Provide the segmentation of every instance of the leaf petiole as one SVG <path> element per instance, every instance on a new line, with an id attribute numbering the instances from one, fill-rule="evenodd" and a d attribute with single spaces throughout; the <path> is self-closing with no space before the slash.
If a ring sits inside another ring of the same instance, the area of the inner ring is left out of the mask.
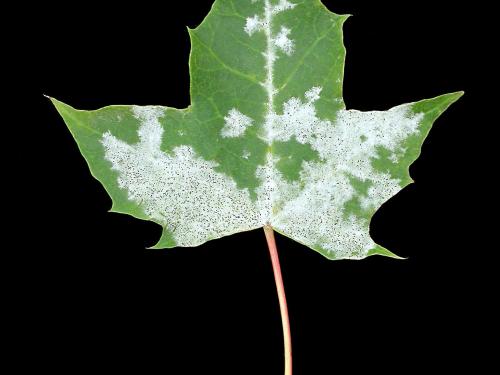
<path id="1" fill-rule="evenodd" d="M 280 264 L 273 230 L 271 226 L 265 224 L 264 230 L 271 258 L 273 270 L 278 296 L 283 329 L 285 364 L 285 375 L 292 375 L 292 355 L 291 336 L 288 311 L 284 286 L 282 277 Z"/>

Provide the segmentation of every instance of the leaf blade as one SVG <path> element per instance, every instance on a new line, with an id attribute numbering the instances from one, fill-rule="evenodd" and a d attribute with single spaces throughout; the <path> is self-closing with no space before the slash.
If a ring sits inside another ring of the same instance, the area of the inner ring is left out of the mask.
<path id="1" fill-rule="evenodd" d="M 360 259 L 372 255 L 397 256 L 374 242 L 368 233 L 371 218 L 384 202 L 412 181 L 407 169 L 420 153 L 421 146 L 436 118 L 463 93 L 458 92 L 395 107 L 387 111 L 347 111 L 341 95 L 345 54 L 341 27 L 348 17 L 329 12 L 318 0 L 267 0 L 245 1 L 217 0 L 201 25 L 189 31 L 192 47 L 189 63 L 191 78 L 191 105 L 185 110 L 156 106 L 112 106 L 93 111 L 79 111 L 51 98 L 72 134 L 94 177 L 101 182 L 113 201 L 112 210 L 155 222 L 163 226 L 163 234 L 154 248 L 181 246 L 196 246 L 208 240 L 270 224 L 279 232 L 309 247 L 330 259 Z"/>

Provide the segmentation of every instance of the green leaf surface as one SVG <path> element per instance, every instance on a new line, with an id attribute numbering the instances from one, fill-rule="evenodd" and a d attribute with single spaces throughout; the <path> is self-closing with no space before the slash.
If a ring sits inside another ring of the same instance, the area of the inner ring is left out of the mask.
<path id="1" fill-rule="evenodd" d="M 152 106 L 111 106 L 92 111 L 79 111 L 55 99 L 51 99 L 73 135 L 94 177 L 100 181 L 113 200 L 112 210 L 155 222 L 163 226 L 163 234 L 156 247 L 195 246 L 216 238 L 269 225 L 279 232 L 319 252 L 330 259 L 359 259 L 374 254 L 394 256 L 390 251 L 374 243 L 369 234 L 370 219 L 382 204 L 411 182 L 408 167 L 419 155 L 421 146 L 433 123 L 442 112 L 463 94 L 459 92 L 394 107 L 388 110 L 363 112 L 346 109 L 342 97 L 342 87 L 345 51 L 342 39 L 342 26 L 347 17 L 331 13 L 317 0 L 216 0 L 208 16 L 196 29 L 189 30 L 192 46 L 190 57 L 191 105 L 186 109 Z"/>

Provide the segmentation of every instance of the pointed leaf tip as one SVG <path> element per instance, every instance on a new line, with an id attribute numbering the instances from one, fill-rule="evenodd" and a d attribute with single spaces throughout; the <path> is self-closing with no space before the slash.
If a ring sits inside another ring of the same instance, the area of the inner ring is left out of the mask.
<path id="1" fill-rule="evenodd" d="M 367 256 L 376 255 L 378 255 L 395 259 L 400 260 L 405 260 L 409 258 L 405 257 L 402 257 L 397 255 L 385 248 L 381 246 L 378 246 L 368 252 Z"/>

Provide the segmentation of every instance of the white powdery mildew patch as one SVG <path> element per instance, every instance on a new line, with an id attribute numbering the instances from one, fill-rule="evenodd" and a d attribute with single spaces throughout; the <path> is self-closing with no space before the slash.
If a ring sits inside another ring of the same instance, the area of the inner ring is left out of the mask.
<path id="1" fill-rule="evenodd" d="M 398 158 L 396 154 L 394 153 L 392 153 L 388 158 L 391 162 L 395 164 L 396 163 L 398 162 Z"/>
<path id="2" fill-rule="evenodd" d="M 218 164 L 213 161 L 207 161 L 197 156 L 192 147 L 185 145 L 176 147 L 171 154 L 163 153 L 160 148 L 164 131 L 158 119 L 164 114 L 162 107 L 133 107 L 134 114 L 141 122 L 138 133 L 140 140 L 137 144 L 130 145 L 120 140 L 108 132 L 103 135 L 101 142 L 104 148 L 106 158 L 111 164 L 111 168 L 118 173 L 118 183 L 120 187 L 127 190 L 129 199 L 139 204 L 150 218 L 160 223 L 172 232 L 177 245 L 184 246 L 196 246 L 208 240 L 241 231 L 253 229 L 261 226 L 260 217 L 251 199 L 247 190 L 238 189 L 235 182 L 227 176 L 214 170 Z"/>
<path id="3" fill-rule="evenodd" d="M 388 158 L 391 162 L 395 164 L 398 163 L 399 159 L 398 154 L 397 155 L 394 151 Z M 399 153 L 403 154 L 405 153 L 407 149 L 405 148 L 401 148 L 399 151 Z"/>
<path id="4" fill-rule="evenodd" d="M 285 0 L 280 0 L 279 3 L 272 8 L 272 13 L 275 14 L 286 10 L 293 9 L 296 5 L 296 4 L 289 2 L 291 1 Z"/>
<path id="5" fill-rule="evenodd" d="M 225 123 L 224 127 L 221 129 L 221 133 L 222 137 L 238 137 L 244 134 L 246 128 L 250 126 L 253 120 L 249 117 L 245 115 L 240 112 L 235 108 L 234 108 L 229 111 L 227 116 L 224 117 Z"/>
<path id="6" fill-rule="evenodd" d="M 263 26 L 263 21 L 256 15 L 252 16 L 254 17 L 249 17 L 246 19 L 246 23 L 244 29 L 247 34 L 252 35 L 253 33 L 262 29 L 264 25 Z"/>
<path id="7" fill-rule="evenodd" d="M 291 9 L 296 5 L 287 0 L 280 0 L 278 4 L 273 7 L 273 9 L 274 13 L 278 13 L 284 10 Z M 251 0 L 252 5 L 253 4 L 261 1 L 263 0 Z M 268 2 L 268 0 L 264 0 L 264 2 Z"/>
<path id="8" fill-rule="evenodd" d="M 370 238 L 366 223 L 352 215 L 346 219 L 343 214 L 342 207 L 355 193 L 348 178 L 340 174 L 332 173 L 332 166 L 328 164 L 305 162 L 301 177 L 305 187 L 295 198 L 289 201 L 286 205 L 272 220 L 273 226 L 280 231 L 303 243 L 312 247 L 320 247 L 334 254 L 338 258 L 363 258 L 369 249 L 373 248 L 374 244 Z"/>
<path id="9" fill-rule="evenodd" d="M 274 44 L 284 52 L 288 55 L 291 55 L 293 51 L 294 46 L 294 42 L 290 39 L 288 37 L 289 33 L 290 35 L 291 30 L 283 26 L 282 26 L 280 31 L 274 39 Z"/>
<path id="10" fill-rule="evenodd" d="M 288 187 L 273 164 L 266 167 L 272 170 L 267 172 L 274 184 L 287 191 L 285 200 L 279 193 L 274 193 L 272 200 L 273 207 L 280 206 L 279 210 L 273 210 L 270 221 L 276 229 L 307 245 L 326 249 L 337 257 L 361 258 L 376 245 L 369 236 L 369 223 L 353 215 L 346 218 L 343 211 L 344 204 L 357 195 L 363 209 L 377 208 L 400 190 L 399 180 L 394 179 L 388 174 L 372 169 L 371 158 L 377 158 L 377 147 L 383 147 L 393 152 L 399 149 L 403 141 L 412 134 L 416 133 L 423 114 L 411 114 L 410 105 L 399 106 L 384 112 L 363 112 L 351 110 L 339 111 L 335 123 L 317 118 L 314 102 L 319 99 L 321 87 L 314 87 L 305 93 L 305 102 L 298 98 L 290 98 L 283 106 L 282 115 L 273 114 L 271 134 L 274 141 L 287 141 L 294 137 L 298 142 L 309 145 L 318 153 L 323 162 L 303 162 L 300 177 L 304 187 L 300 192 L 289 194 L 295 190 Z M 371 184 L 366 195 L 359 196 L 353 187 L 349 176 Z"/>
<path id="11" fill-rule="evenodd" d="M 308 102 L 313 102 L 317 101 L 320 97 L 320 94 L 322 90 L 322 87 L 316 86 L 314 87 L 313 87 L 305 93 L 305 97 Z"/>

